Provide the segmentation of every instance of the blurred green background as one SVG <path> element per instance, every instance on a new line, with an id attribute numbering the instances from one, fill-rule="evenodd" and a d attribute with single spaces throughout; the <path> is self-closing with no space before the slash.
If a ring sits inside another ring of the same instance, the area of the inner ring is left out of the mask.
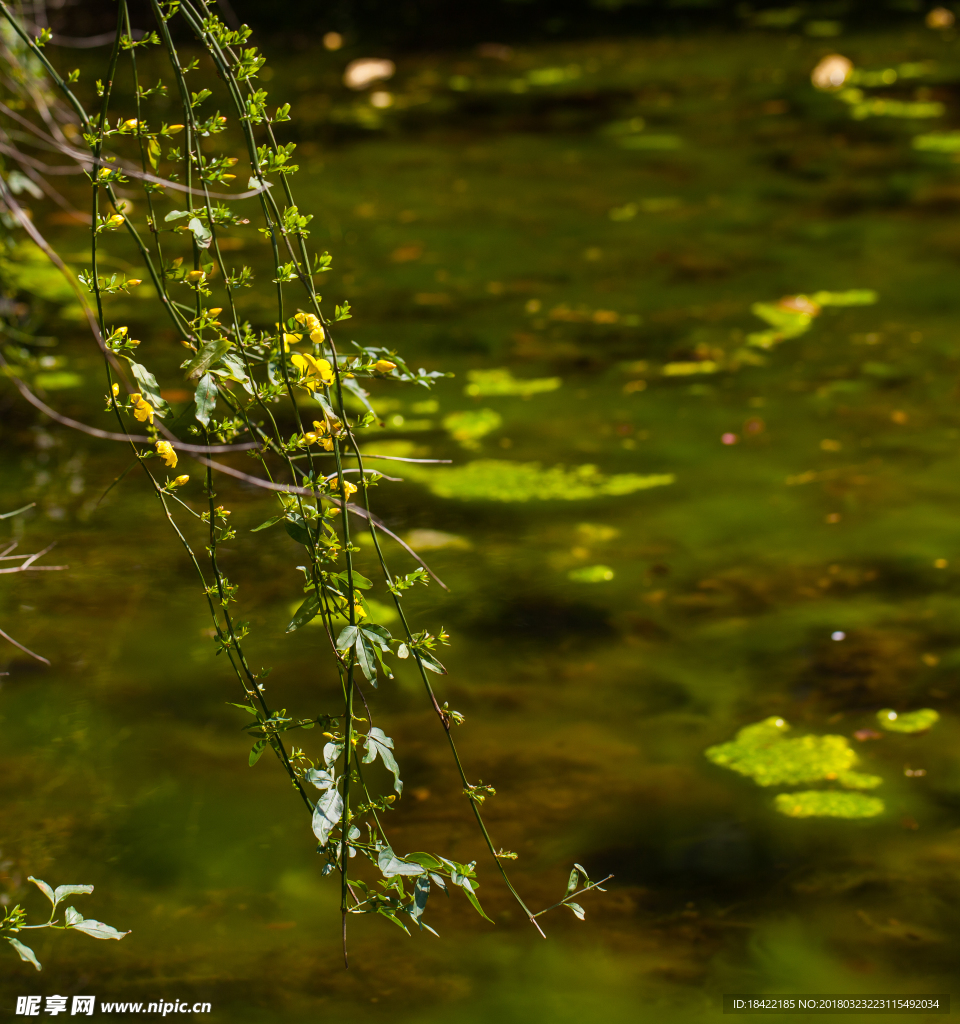
<path id="1" fill-rule="evenodd" d="M 454 371 L 433 393 L 384 393 L 370 447 L 452 459 L 468 473 L 415 469 L 374 493 L 390 528 L 413 539 L 452 591 L 415 591 L 414 621 L 453 634 L 439 696 L 468 717 L 458 736 L 470 774 L 498 788 L 486 805 L 495 844 L 518 852 L 514 879 L 528 902 L 541 907 L 561 897 L 572 860 L 615 882 L 585 901 L 586 923 L 554 910 L 543 942 L 518 915 L 484 855 L 438 727 L 409 669 L 376 693 L 376 712 L 396 741 L 407 793 L 387 822 L 396 850 L 435 848 L 478 863 L 489 926 L 460 899 L 430 901 L 439 940 L 357 918 L 349 973 L 340 966 L 337 886 L 322 878 L 304 815 L 269 758 L 248 769 L 234 680 L 216 657 L 193 573 L 135 472 L 99 500 L 129 460 L 118 450 L 43 421 L 8 384 L 0 392 L 4 511 L 34 500 L 36 509 L 0 527 L 33 551 L 52 541 L 66 572 L 8 576 L 0 589 L 1 627 L 54 662 L 50 670 L 3 646 L 0 694 L 0 881 L 7 899 L 41 909 L 24 876 L 97 885 L 80 910 L 133 933 L 117 945 L 63 934 L 36 941 L 42 974 L 6 955 L 0 967 L 2 1013 L 25 993 L 95 994 L 109 1000 L 211 1000 L 216 1020 L 299 1022 L 335 1015 L 357 1021 L 701 1021 L 719 1015 L 722 992 L 948 992 L 956 973 L 960 869 L 958 443 L 958 309 L 960 57 L 953 28 L 926 26 L 926 8 L 900 10 L 879 27 L 798 7 L 796 15 L 694 25 L 695 31 L 427 51 L 271 46 L 271 97 L 292 103 L 300 173 L 293 183 L 318 245 L 335 256 L 323 293 L 355 308 L 337 338 L 398 347 L 417 366 Z M 248 531 L 273 513 L 272 502 L 223 479 L 217 489 L 239 533 L 221 557 L 253 629 L 253 666 L 273 666 L 267 696 L 300 715 L 336 711 L 319 629 L 283 634 L 300 589 L 288 537 Z M 774 810 L 775 792 L 708 762 L 703 750 L 774 714 L 803 734 L 846 736 L 866 771 L 882 777 L 883 814 L 866 820 L 793 819 Z M 35 326 L 53 342 L 31 381 L 60 411 L 106 428 L 99 360 L 42 263 L 25 247 L 3 269 L 8 290 L 34 294 Z M 805 333 L 763 350 L 746 339 L 767 326 L 750 308 L 791 294 L 875 289 L 876 304 L 823 309 Z M 144 298 L 113 307 L 173 377 L 184 353 Z M 851 59 L 860 96 L 814 89 L 811 70 L 831 52 Z M 924 707 L 942 715 L 929 734 L 879 732 L 875 712 Z M 341 84 L 349 59 L 393 56 L 396 73 L 363 92 Z M 36 222 L 82 267 L 83 230 L 36 202 Z M 585 493 L 573 501 L 543 494 L 544 473 L 499 463 L 578 471 Z M 601 482 L 621 474 L 672 475 L 673 484 L 607 494 Z M 250 230 L 241 258 L 264 269 L 269 252 Z M 271 317 L 251 294 L 245 315 Z"/>

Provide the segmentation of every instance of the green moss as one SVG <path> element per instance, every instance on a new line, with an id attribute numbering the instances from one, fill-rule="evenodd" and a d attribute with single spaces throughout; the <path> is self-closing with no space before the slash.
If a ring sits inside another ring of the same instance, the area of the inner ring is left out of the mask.
<path id="1" fill-rule="evenodd" d="M 905 733 L 915 733 L 929 730 L 939 720 L 940 716 L 936 710 L 927 708 L 905 713 L 899 713 L 891 709 L 883 709 L 877 713 L 877 720 L 886 731 Z"/>
<path id="2" fill-rule="evenodd" d="M 882 781 L 879 777 L 860 774 L 850 770 L 858 761 L 855 751 L 851 749 L 846 737 L 835 735 L 815 736 L 787 739 L 783 735 L 791 728 L 783 718 L 771 717 L 762 722 L 747 726 L 740 730 L 733 741 L 708 748 L 704 755 L 714 763 L 750 777 L 760 786 L 791 785 L 829 780 L 836 781 L 850 788 L 872 788 Z"/>
<path id="3" fill-rule="evenodd" d="M 876 817 L 884 812 L 885 806 L 883 800 L 858 793 L 832 791 L 805 791 L 796 793 L 786 793 L 778 795 L 774 802 L 775 809 L 786 816 L 801 818 L 812 817 L 831 817 L 852 819 Z"/>

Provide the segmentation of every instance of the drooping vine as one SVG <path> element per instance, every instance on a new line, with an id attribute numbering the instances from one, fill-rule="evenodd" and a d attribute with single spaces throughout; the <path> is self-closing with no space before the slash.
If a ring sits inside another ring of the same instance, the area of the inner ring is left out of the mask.
<path id="1" fill-rule="evenodd" d="M 349 302 L 324 303 L 316 285 L 333 258 L 310 248 L 310 214 L 301 211 L 292 192 L 295 144 L 280 142 L 274 127 L 292 118 L 289 103 L 273 107 L 256 79 L 266 59 L 250 44 L 249 28 L 229 29 L 204 0 L 151 0 L 154 28 L 135 34 L 126 1 L 118 0 L 116 33 L 103 78 L 96 82 L 97 108 L 90 110 L 73 89 L 80 72 L 63 75 L 46 53 L 48 29 L 33 37 L 20 14 L 1 2 L 10 70 L 6 87 L 16 93 L 43 77 L 60 91 L 35 121 L 0 102 L 0 152 L 45 187 L 50 174 L 81 171 L 89 184 L 90 265 L 73 281 L 103 358 L 107 408 L 119 428 L 108 432 L 61 416 L 12 376 L 24 397 L 63 424 L 127 445 L 198 576 L 214 627 L 214 641 L 233 669 L 243 700 L 233 705 L 248 718 L 251 766 L 269 749 L 309 814 L 325 874 L 339 872 L 344 956 L 348 914 L 376 913 L 407 930 L 403 914 L 420 928 L 431 889 L 459 888 L 481 916 L 476 867 L 431 852 L 395 853 L 383 822 L 404 789 L 393 739 L 374 723 L 367 688 L 392 679 L 395 660 L 411 662 L 446 738 L 469 805 L 503 882 L 536 929 L 540 922 L 513 886 L 502 863 L 516 855 L 496 848 L 481 812 L 494 787 L 470 782 L 452 734 L 464 717 L 439 701 L 429 677 L 447 673 L 437 654 L 449 635 L 413 629 L 403 604 L 404 593 L 415 585 L 444 584 L 371 510 L 371 490 L 389 476 L 367 466 L 355 431 L 379 421 L 364 380 L 428 388 L 444 373 L 412 369 L 394 349 L 354 344 L 348 353 L 335 344 L 334 325 L 351 317 Z M 286 631 L 292 632 L 319 618 L 339 684 L 339 708 L 297 716 L 268 702 L 262 672 L 253 672 L 244 644 L 251 628 L 234 612 L 238 587 L 222 571 L 217 550 L 236 535 L 229 510 L 217 501 L 216 474 L 228 475 L 276 494 L 277 512 L 254 531 L 281 527 L 297 545 L 304 596 Z M 177 415 L 129 326 L 111 321 L 111 300 L 142 281 L 102 273 L 104 241 L 122 231 L 136 250 L 157 302 L 188 352 L 180 368 L 193 393 L 189 406 Z M 271 248 L 272 278 L 261 283 L 250 266 L 229 263 L 225 238 L 252 228 L 230 203 L 254 198 L 259 206 L 259 231 Z M 355 523 L 364 524 L 400 624 L 399 636 L 377 622 L 365 593 L 375 585 L 356 568 Z M 25 212 L 6 173 L 0 176 L 0 197 L 8 214 L 66 274 L 68 270 Z M 275 313 L 266 324 L 243 318 L 237 299 L 244 288 L 273 294 Z M 153 87 L 141 83 L 138 53 L 161 51 L 170 71 Z M 420 564 L 400 575 L 388 566 L 380 540 L 385 535 L 400 543 Z M 598 887 L 578 864 L 559 903 L 584 916 L 572 897 Z M 393 793 L 374 793 L 363 769 L 379 759 L 393 779 Z M 210 140 L 233 130 L 249 171 L 240 172 L 241 156 L 209 151 Z M 170 94 L 179 105 L 178 124 L 155 119 L 153 102 Z M 23 125 L 40 147 L 62 158 L 53 166 L 24 151 Z M 118 109 L 116 83 L 121 72 L 131 77 L 132 109 Z M 244 450 L 258 468 L 249 474 L 215 456 Z M 123 195 L 134 181 L 142 188 L 144 214 L 136 216 Z M 325 741 L 310 753 L 291 737 L 315 728 Z M 199 464 L 203 501 L 189 475 L 178 471 L 182 456 Z M 189 540 L 183 517 L 195 519 L 204 529 L 203 551 Z M 179 48 L 171 28 L 176 21 L 194 40 Z M 225 114 L 212 107 L 212 70 Z M 3 130 L 2 119 L 20 124 L 16 134 Z M 351 869 L 367 860 L 376 872 Z M 316 409 L 306 424 L 303 407 Z"/>

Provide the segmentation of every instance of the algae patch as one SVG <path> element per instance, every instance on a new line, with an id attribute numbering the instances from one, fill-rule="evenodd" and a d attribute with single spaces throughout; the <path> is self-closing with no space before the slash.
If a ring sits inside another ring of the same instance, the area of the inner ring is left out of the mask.
<path id="1" fill-rule="evenodd" d="M 848 789 L 871 789 L 881 784 L 882 778 L 852 770 L 859 760 L 845 736 L 833 735 L 785 738 L 790 726 L 783 718 L 772 717 L 742 728 L 734 740 L 708 748 L 704 755 L 714 763 L 752 778 L 759 786 L 792 786 L 826 781 L 837 782 Z M 876 816 L 884 811 L 883 801 L 858 794 L 831 790 L 779 794 L 773 805 L 779 812 L 796 817 L 822 816 L 856 818 Z"/>
<path id="2" fill-rule="evenodd" d="M 779 812 L 788 816 L 800 818 L 811 817 L 834 817 L 850 819 L 875 817 L 885 811 L 883 800 L 856 792 L 822 791 L 813 790 L 800 792 L 779 794 L 775 799 L 774 806 Z"/>
<path id="3" fill-rule="evenodd" d="M 936 710 L 927 708 L 905 713 L 899 713 L 891 709 L 883 709 L 877 713 L 877 719 L 882 728 L 888 731 L 903 733 L 915 733 L 929 730 L 939 720 L 940 716 Z"/>

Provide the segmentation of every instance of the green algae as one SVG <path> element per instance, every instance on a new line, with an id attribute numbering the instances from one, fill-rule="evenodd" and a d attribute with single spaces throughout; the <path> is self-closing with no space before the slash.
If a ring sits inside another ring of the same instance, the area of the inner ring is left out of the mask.
<path id="1" fill-rule="evenodd" d="M 469 383 L 464 387 L 464 393 L 472 397 L 493 396 L 517 396 L 528 398 L 535 394 L 553 391 L 561 387 L 562 379 L 558 377 L 523 379 L 515 378 L 509 369 L 504 368 L 470 370 L 467 375 Z"/>
<path id="2" fill-rule="evenodd" d="M 477 410 L 455 411 L 444 417 L 442 425 L 452 438 L 467 448 L 477 448 L 479 439 L 500 428 L 503 422 L 502 416 L 494 410 L 483 408 Z"/>
<path id="3" fill-rule="evenodd" d="M 890 732 L 909 733 L 916 733 L 928 730 L 939 720 L 940 716 L 936 710 L 927 708 L 905 713 L 899 713 L 891 709 L 883 709 L 877 713 L 877 719 L 882 728 Z"/>
<path id="4" fill-rule="evenodd" d="M 846 738 L 838 735 L 810 736 L 788 739 L 783 736 L 791 726 L 781 717 L 771 717 L 741 729 L 734 740 L 708 748 L 704 755 L 714 763 L 752 778 L 759 786 L 794 785 L 819 781 L 836 781 L 847 788 L 873 788 L 883 781 L 878 777 L 851 771 L 859 759 Z"/>
<path id="5" fill-rule="evenodd" d="M 544 468 L 538 462 L 520 463 L 503 460 L 481 459 L 456 467 L 428 467 L 416 464 L 405 465 L 402 472 L 406 478 L 422 483 L 434 494 L 440 497 L 469 501 L 515 502 L 561 500 L 581 500 L 605 496 L 620 496 L 651 488 L 673 484 L 675 477 L 671 474 L 640 475 L 632 474 L 603 475 L 594 464 L 568 468 L 563 466 Z"/>
<path id="6" fill-rule="evenodd" d="M 774 806 L 777 811 L 784 815 L 797 818 L 818 817 L 831 817 L 849 819 L 858 819 L 876 817 L 885 811 L 885 803 L 878 798 L 856 793 L 825 790 L 812 790 L 793 793 L 781 793 L 775 798 Z"/>
<path id="7" fill-rule="evenodd" d="M 570 570 L 567 575 L 571 581 L 583 583 L 595 583 L 609 581 L 613 579 L 615 575 L 614 570 L 608 566 L 599 564 Z"/>

